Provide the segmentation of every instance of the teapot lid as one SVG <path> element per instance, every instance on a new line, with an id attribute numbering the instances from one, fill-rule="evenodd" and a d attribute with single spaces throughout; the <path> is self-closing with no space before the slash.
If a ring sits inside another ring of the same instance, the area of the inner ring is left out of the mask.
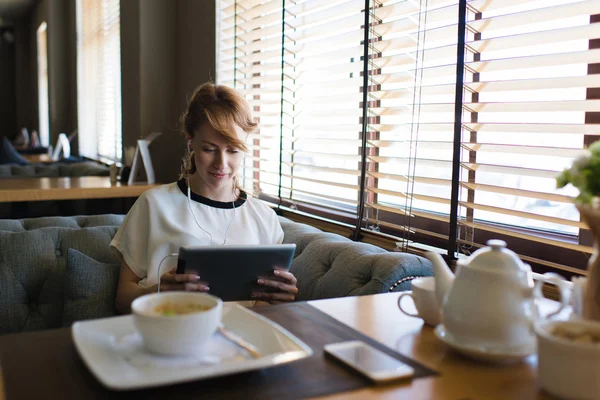
<path id="1" fill-rule="evenodd" d="M 484 268 L 488 270 L 492 269 L 518 271 L 528 271 L 528 266 L 520 260 L 516 253 L 506 248 L 507 245 L 505 241 L 493 239 L 487 241 L 487 247 L 480 248 L 471 255 L 468 260 L 462 263 L 463 265 L 467 264 L 472 268 Z"/>

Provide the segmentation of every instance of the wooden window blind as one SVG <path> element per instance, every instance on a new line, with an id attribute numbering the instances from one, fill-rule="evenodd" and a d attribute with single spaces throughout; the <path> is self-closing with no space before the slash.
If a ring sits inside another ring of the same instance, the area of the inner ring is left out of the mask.
<path id="1" fill-rule="evenodd" d="M 368 228 L 382 231 L 401 232 L 402 239 L 427 241 L 432 238 L 447 241 L 451 192 L 453 128 L 455 95 L 458 1 L 431 1 L 424 2 L 385 1 L 375 5 L 372 11 L 372 36 L 370 72 L 371 85 L 369 110 L 370 118 L 368 147 L 369 167 L 367 174 L 367 195 L 365 217 Z"/>
<path id="2" fill-rule="evenodd" d="M 503 236 L 527 260 L 570 271 L 572 267 L 584 268 L 588 256 L 592 251 L 591 244 L 581 240 L 587 230 L 572 202 L 577 193 L 571 186 L 557 191 L 555 177 L 577 157 L 586 144 L 586 135 L 598 134 L 598 125 L 586 124 L 586 112 L 600 110 L 600 101 L 586 98 L 587 88 L 599 87 L 598 75 L 588 74 L 588 64 L 600 61 L 600 53 L 589 49 L 589 40 L 600 37 L 600 25 L 590 23 L 590 15 L 600 12 L 600 2 L 563 0 L 533 1 L 478 1 L 469 2 L 466 22 L 467 32 L 461 156 L 459 242 L 465 250 L 482 245 L 491 236 Z M 563 257 L 548 258 L 553 253 Z"/>
<path id="3" fill-rule="evenodd" d="M 576 192 L 571 188 L 556 190 L 555 176 L 599 135 L 598 77 L 600 26 L 592 16 L 600 14 L 600 0 L 459 0 L 281 1 L 219 0 L 219 46 L 217 80 L 243 91 L 261 122 L 261 130 L 253 139 L 253 155 L 247 160 L 246 183 L 256 194 L 288 206 L 313 205 L 318 212 L 330 210 L 330 218 L 348 222 L 358 218 L 359 231 L 372 231 L 395 235 L 405 247 L 418 242 L 468 254 L 491 238 L 502 238 L 527 261 L 570 272 L 581 272 L 592 250 L 589 234 L 572 203 Z"/>
<path id="4" fill-rule="evenodd" d="M 260 130 L 252 139 L 252 155 L 246 158 L 245 185 L 259 194 L 287 200 L 289 205 L 309 204 L 342 212 L 355 217 L 360 185 L 360 144 L 362 105 L 362 72 L 364 0 L 287 2 L 278 1 L 221 1 L 219 11 L 219 56 L 217 78 L 218 82 L 234 87 L 245 94 L 260 122 Z"/>

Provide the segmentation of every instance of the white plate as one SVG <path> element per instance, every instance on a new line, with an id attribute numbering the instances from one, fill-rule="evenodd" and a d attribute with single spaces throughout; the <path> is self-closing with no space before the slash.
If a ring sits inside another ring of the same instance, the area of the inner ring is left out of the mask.
<path id="1" fill-rule="evenodd" d="M 100 382 L 109 388 L 119 390 L 144 388 L 203 379 L 280 365 L 311 356 L 312 349 L 289 332 L 277 324 L 237 304 L 224 304 L 222 322 L 226 328 L 257 347 L 262 357 L 254 359 L 244 350 L 215 333 L 201 355 L 191 355 L 187 357 L 166 357 L 152 354 L 146 350 L 140 337 L 137 333 L 131 315 L 95 320 L 76 322 L 71 329 L 75 346 L 86 365 Z"/>
<path id="2" fill-rule="evenodd" d="M 439 324 L 434 331 L 435 335 L 443 342 L 453 349 L 469 358 L 490 363 L 505 364 L 515 363 L 523 360 L 523 359 L 536 352 L 536 348 L 535 344 L 520 347 L 506 348 L 497 348 L 481 346 L 475 346 L 457 341 L 445 328 L 443 324 Z"/>

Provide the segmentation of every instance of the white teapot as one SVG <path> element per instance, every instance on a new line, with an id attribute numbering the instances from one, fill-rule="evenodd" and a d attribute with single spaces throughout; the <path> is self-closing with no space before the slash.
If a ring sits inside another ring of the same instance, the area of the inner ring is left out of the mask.
<path id="1" fill-rule="evenodd" d="M 504 240 L 490 240 L 485 247 L 474 252 L 470 257 L 458 260 L 456 278 L 438 253 L 428 253 L 427 257 L 434 265 L 436 296 L 442 311 L 442 323 L 446 332 L 459 342 L 488 349 L 507 349 L 523 347 L 533 347 L 536 341 L 532 325 L 540 318 L 534 299 L 543 295 L 541 289 L 544 282 L 540 281 L 534 288 L 533 277 L 531 267 L 521 261 L 515 253 L 507 249 Z M 569 292 L 565 285 L 566 281 L 557 274 L 549 273 L 544 275 L 546 281 L 557 285 L 561 292 L 562 303 L 558 309 L 545 317 L 554 315 L 561 311 L 568 303 Z"/>

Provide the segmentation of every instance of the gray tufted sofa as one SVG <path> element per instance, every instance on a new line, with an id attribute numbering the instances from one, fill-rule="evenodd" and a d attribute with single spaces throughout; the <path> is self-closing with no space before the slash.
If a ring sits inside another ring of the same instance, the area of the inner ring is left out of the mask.
<path id="1" fill-rule="evenodd" d="M 64 163 L 58 162 L 45 164 L 41 163 L 34 163 L 25 165 L 11 164 L 4 164 L 0 165 L 0 178 L 24 178 L 55 177 L 70 177 L 93 176 L 108 176 L 109 172 L 108 167 L 94 162 Z"/>
<path id="2" fill-rule="evenodd" d="M 410 290 L 410 280 L 417 277 L 433 275 L 432 266 L 427 259 L 406 253 L 390 252 L 371 244 L 356 242 L 337 234 L 324 232 L 314 227 L 295 222 L 280 216 L 280 222 L 284 231 L 284 243 L 295 243 L 297 246 L 291 270 L 298 279 L 298 300 L 310 300 Z"/>
<path id="3" fill-rule="evenodd" d="M 66 256 L 69 249 L 77 250 L 96 262 L 88 267 L 92 269 L 111 265 L 115 268 L 119 261 L 109 247 L 109 243 L 123 220 L 123 215 L 108 214 L 95 216 L 49 217 L 15 220 L 0 220 L 0 334 L 32 330 L 55 328 L 67 325 L 74 319 L 67 306 L 70 300 L 66 295 L 69 277 L 66 271 Z M 285 236 L 284 242 L 298 244 L 291 269 L 298 279 L 298 300 L 306 300 L 407 290 L 415 277 L 432 275 L 431 265 L 426 259 L 409 254 L 391 253 L 372 245 L 354 242 L 339 235 L 323 232 L 313 227 L 279 217 Z M 112 293 L 104 306 L 105 314 L 86 314 L 83 318 L 105 317 L 116 313 L 113 306 L 115 285 L 107 289 Z M 95 282 L 99 292 L 109 283 Z"/>

